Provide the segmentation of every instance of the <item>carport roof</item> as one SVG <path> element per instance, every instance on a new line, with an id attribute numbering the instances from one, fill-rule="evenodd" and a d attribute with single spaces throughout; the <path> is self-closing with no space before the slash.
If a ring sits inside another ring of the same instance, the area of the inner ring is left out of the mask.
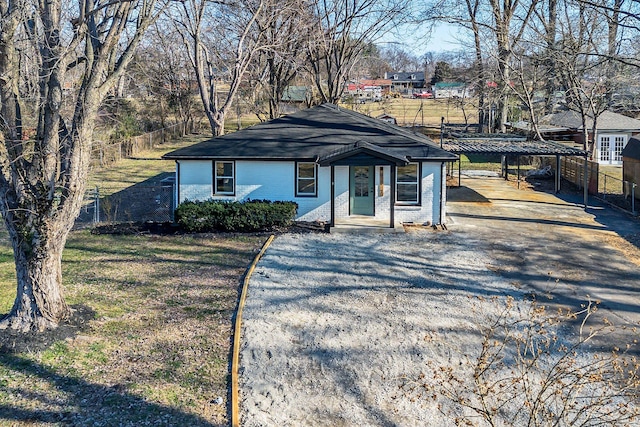
<path id="1" fill-rule="evenodd" d="M 548 141 L 528 141 L 518 137 L 510 138 L 502 136 L 499 138 L 463 138 L 451 141 L 447 141 L 443 142 L 443 148 L 448 151 L 457 154 L 490 154 L 513 155 L 552 155 L 575 156 L 586 156 L 585 151 L 564 145 L 556 142 Z"/>

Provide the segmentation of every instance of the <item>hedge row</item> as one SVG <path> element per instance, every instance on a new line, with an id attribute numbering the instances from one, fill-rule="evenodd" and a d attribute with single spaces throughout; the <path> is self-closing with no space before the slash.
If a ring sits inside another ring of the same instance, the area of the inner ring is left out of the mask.
<path id="1" fill-rule="evenodd" d="M 264 200 L 248 200 L 243 202 L 231 201 L 186 201 L 177 206 L 175 218 L 177 223 L 187 232 L 234 231 L 246 232 L 263 230 L 278 226 L 288 226 L 292 224 L 295 218 L 298 205 L 294 202 L 284 202 Z"/>

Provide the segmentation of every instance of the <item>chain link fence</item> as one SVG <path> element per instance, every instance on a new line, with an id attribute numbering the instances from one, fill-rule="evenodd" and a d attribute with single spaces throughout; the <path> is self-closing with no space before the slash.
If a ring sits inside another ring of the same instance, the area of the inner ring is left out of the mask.
<path id="1" fill-rule="evenodd" d="M 636 184 L 601 172 L 599 175 L 598 197 L 610 203 L 629 211 L 636 216 L 636 197 L 638 189 Z"/>
<path id="2" fill-rule="evenodd" d="M 598 163 L 590 161 L 588 163 L 588 193 L 604 201 L 636 215 L 636 198 L 638 195 L 638 189 L 635 183 L 606 174 L 599 169 Z M 583 188 L 584 176 L 584 159 L 562 158 L 561 167 L 562 178 L 574 184 L 579 188 Z"/>
<path id="3" fill-rule="evenodd" d="M 87 190 L 83 208 L 76 222 L 76 228 L 83 228 L 99 223 L 140 222 L 172 222 L 174 218 L 174 177 L 172 173 L 165 173 L 158 177 L 156 182 L 144 182 L 122 189 L 111 188 L 107 186 L 100 186 Z"/>

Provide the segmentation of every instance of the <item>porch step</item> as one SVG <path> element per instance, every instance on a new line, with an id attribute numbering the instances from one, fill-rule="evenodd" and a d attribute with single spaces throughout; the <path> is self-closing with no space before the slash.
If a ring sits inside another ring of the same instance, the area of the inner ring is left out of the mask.
<path id="1" fill-rule="evenodd" d="M 333 227 L 330 227 L 330 233 L 405 233 L 404 227 L 400 223 L 396 223 L 393 229 L 387 225 L 361 224 L 337 224 Z"/>

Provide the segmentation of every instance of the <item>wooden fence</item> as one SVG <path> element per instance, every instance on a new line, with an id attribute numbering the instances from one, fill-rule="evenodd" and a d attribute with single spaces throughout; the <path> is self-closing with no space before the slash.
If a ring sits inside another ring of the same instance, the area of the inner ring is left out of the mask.
<path id="1" fill-rule="evenodd" d="M 561 176 L 565 179 L 571 182 L 580 188 L 583 188 L 584 182 L 584 159 L 580 158 L 575 158 L 564 156 L 561 159 Z M 588 177 L 588 192 L 591 194 L 598 194 L 598 186 L 599 166 L 597 162 L 587 161 Z"/>
<path id="2" fill-rule="evenodd" d="M 183 122 L 151 132 L 138 136 L 133 137 L 120 141 L 108 143 L 103 143 L 97 142 L 92 153 L 92 167 L 103 167 L 111 165 L 124 158 L 128 158 L 136 156 L 139 152 L 151 149 L 156 146 L 170 140 L 174 140 L 182 137 L 189 133 L 196 131 L 193 121 Z"/>

